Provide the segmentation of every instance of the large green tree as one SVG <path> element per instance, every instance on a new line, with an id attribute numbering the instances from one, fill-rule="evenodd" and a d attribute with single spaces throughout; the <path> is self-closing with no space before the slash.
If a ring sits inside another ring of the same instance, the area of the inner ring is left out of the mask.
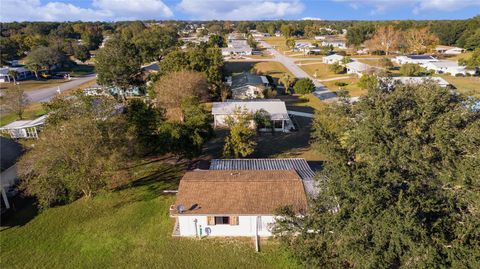
<path id="1" fill-rule="evenodd" d="M 178 39 L 178 35 L 176 30 L 171 27 L 163 27 L 153 26 L 155 27 L 148 28 L 135 35 L 133 39 L 133 42 L 137 48 L 144 63 L 145 62 L 149 62 L 159 60 L 163 58 L 177 43 Z"/>
<path id="2" fill-rule="evenodd" d="M 293 88 L 295 93 L 304 95 L 315 91 L 315 86 L 312 80 L 308 78 L 301 78 L 296 81 Z"/>
<path id="3" fill-rule="evenodd" d="M 333 104 L 317 114 L 314 124 L 314 146 L 326 159 L 324 168 L 318 178 L 319 190 L 318 198 L 313 200 L 304 217 L 297 217 L 288 206 L 277 211 L 285 217 L 278 219 L 274 232 L 290 246 L 295 256 L 307 267 L 340 268 L 478 268 L 480 264 L 480 169 L 480 111 L 473 106 L 475 101 L 443 88 L 428 83 L 421 85 L 397 86 L 395 90 L 385 91 L 379 88 L 371 88 L 367 95 L 354 104 L 347 103 Z"/>
<path id="4" fill-rule="evenodd" d="M 225 120 L 226 123 L 230 129 L 229 135 L 225 138 L 225 142 L 223 150 L 223 156 L 233 158 L 246 157 L 254 152 L 256 144 L 255 138 L 256 134 L 256 130 L 253 128 L 252 124 L 254 124 L 254 116 L 249 111 L 238 108 L 233 114 L 232 116 L 228 116 Z"/>
<path id="5" fill-rule="evenodd" d="M 99 50 L 96 56 L 96 69 L 98 76 L 97 80 L 100 85 L 110 86 L 114 86 L 124 90 L 138 81 L 138 77 L 141 73 L 141 66 L 142 60 L 137 49 L 133 44 L 118 37 L 114 37 L 107 42 L 104 47 Z"/>
<path id="6" fill-rule="evenodd" d="M 30 70 L 34 72 L 38 79 L 37 72 L 42 69 L 51 70 L 55 66 L 59 66 L 66 62 L 66 55 L 58 49 L 50 47 L 38 47 L 29 53 L 26 59 L 26 65 Z"/>

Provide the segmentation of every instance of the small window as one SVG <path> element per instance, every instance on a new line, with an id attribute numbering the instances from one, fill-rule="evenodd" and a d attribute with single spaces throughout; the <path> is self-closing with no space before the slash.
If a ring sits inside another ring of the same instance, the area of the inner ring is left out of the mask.
<path id="1" fill-rule="evenodd" d="M 224 224 L 226 225 L 230 224 L 230 217 L 226 216 L 216 216 L 215 219 L 215 225 L 220 225 Z"/>

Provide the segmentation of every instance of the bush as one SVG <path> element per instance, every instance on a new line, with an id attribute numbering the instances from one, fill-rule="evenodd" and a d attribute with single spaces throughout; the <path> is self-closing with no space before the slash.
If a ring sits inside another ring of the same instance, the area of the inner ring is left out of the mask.
<path id="1" fill-rule="evenodd" d="M 419 76 L 424 70 L 421 66 L 417 64 L 407 63 L 408 64 L 403 64 L 400 69 L 400 73 L 404 76 Z"/>
<path id="2" fill-rule="evenodd" d="M 342 87 L 349 85 L 347 84 L 349 83 L 341 82 L 335 82 L 334 84 L 337 86 Z"/>
<path id="3" fill-rule="evenodd" d="M 294 89 L 295 93 L 304 95 L 312 92 L 315 91 L 315 86 L 312 80 L 308 78 L 302 78 L 298 80 L 297 80 L 294 86 Z"/>
<path id="4" fill-rule="evenodd" d="M 329 70 L 335 73 L 335 74 L 339 74 L 344 73 L 346 72 L 346 68 L 342 65 L 339 64 L 339 63 L 336 63 L 329 65 Z"/>

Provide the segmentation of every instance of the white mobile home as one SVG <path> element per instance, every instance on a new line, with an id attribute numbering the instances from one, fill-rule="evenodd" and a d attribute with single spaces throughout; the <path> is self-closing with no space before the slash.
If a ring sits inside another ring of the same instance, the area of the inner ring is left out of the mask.
<path id="1" fill-rule="evenodd" d="M 333 55 L 326 56 L 322 58 L 322 62 L 326 64 L 332 64 L 341 62 L 344 58 L 344 56 L 336 54 L 331 54 Z"/>
<path id="2" fill-rule="evenodd" d="M 466 75 L 467 73 L 471 75 L 473 75 L 477 72 L 474 70 L 467 70 L 465 66 L 460 66 L 457 62 L 446 60 L 438 60 L 440 61 L 428 62 L 421 65 L 428 70 L 432 70 L 436 73 L 439 74 L 443 74 L 448 73 L 453 76 L 454 76 L 458 74 L 462 75 Z"/>
<path id="3" fill-rule="evenodd" d="M 368 73 L 372 71 L 373 69 L 371 66 L 357 61 L 353 61 L 353 62 L 348 63 L 345 65 L 347 69 L 347 74 L 354 74 L 361 77 L 363 75 Z"/>
<path id="4" fill-rule="evenodd" d="M 463 53 L 465 50 L 461 48 L 457 47 L 447 46 L 440 45 L 435 48 L 435 51 L 440 54 L 451 55 L 457 55 Z"/>
<path id="5" fill-rule="evenodd" d="M 212 113 L 214 117 L 214 127 L 227 127 L 226 120 L 229 116 L 235 118 L 235 113 L 240 109 L 241 111 L 245 110 L 250 113 L 254 114 L 260 111 L 265 111 L 270 117 L 274 131 L 288 132 L 295 128 L 289 116 L 284 102 L 277 99 L 270 99 L 266 100 L 253 100 L 249 101 L 229 100 L 225 102 L 213 102 Z M 252 128 L 256 125 L 252 120 Z M 263 130 L 261 131 L 268 131 L 267 129 Z"/>
<path id="6" fill-rule="evenodd" d="M 20 120 L 12 122 L 0 128 L 0 132 L 9 135 L 13 139 L 27 138 L 31 138 L 38 139 L 38 134 L 43 127 L 43 126 L 48 115 L 44 115 L 40 117 L 33 120 Z"/>
<path id="7" fill-rule="evenodd" d="M 423 64 L 429 62 L 437 61 L 439 60 L 430 55 L 403 55 L 393 58 L 392 61 L 400 65 L 408 63 L 417 64 Z"/>
<path id="8" fill-rule="evenodd" d="M 282 206 L 290 206 L 300 215 L 305 213 L 307 206 L 307 200 L 301 179 L 294 170 L 284 171 L 206 170 L 187 172 L 181 179 L 175 204 L 171 208 L 170 214 L 176 221 L 173 233 L 174 236 L 185 236 L 190 237 L 197 236 L 254 236 L 267 237 L 272 235 L 271 227 L 275 220 L 274 210 Z"/>

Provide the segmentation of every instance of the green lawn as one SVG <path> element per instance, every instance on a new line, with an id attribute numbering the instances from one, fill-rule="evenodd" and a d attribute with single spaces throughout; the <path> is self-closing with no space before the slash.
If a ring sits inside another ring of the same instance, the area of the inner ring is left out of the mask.
<path id="1" fill-rule="evenodd" d="M 359 80 L 357 77 L 352 77 L 345 79 L 341 79 L 332 81 L 328 81 L 322 82 L 327 88 L 333 91 L 346 90 L 349 94 L 349 95 L 353 97 L 365 95 L 367 92 L 367 90 L 363 89 L 360 88 L 357 84 Z M 334 84 L 338 82 L 343 82 L 349 84 L 345 86 L 336 86 L 338 85 Z"/>
<path id="2" fill-rule="evenodd" d="M 16 87 L 19 87 L 26 91 L 36 90 L 39 89 L 61 85 L 63 83 L 68 81 L 69 80 L 59 79 L 53 79 L 43 80 L 29 79 L 31 80 L 26 80 L 18 81 L 19 85 L 15 85 L 12 83 L 0 83 L 0 89 L 8 89 Z"/>
<path id="3" fill-rule="evenodd" d="M 272 61 L 270 62 L 259 62 L 254 65 L 253 68 L 255 70 L 259 73 L 266 75 L 269 75 L 276 78 L 280 78 L 283 74 L 288 73 L 293 76 L 284 65 L 278 62 Z"/>
<path id="4" fill-rule="evenodd" d="M 310 75 L 319 79 L 325 79 L 338 77 L 349 76 L 346 74 L 336 74 L 330 71 L 329 69 L 329 65 L 327 64 L 322 63 L 321 60 L 317 61 L 313 61 L 309 60 L 311 61 L 299 61 L 295 62 L 297 65 Z"/>
<path id="5" fill-rule="evenodd" d="M 26 109 L 23 116 L 24 119 L 34 119 L 44 114 L 45 114 L 45 112 L 41 104 L 39 103 L 36 103 L 32 104 L 27 108 Z M 14 113 L 9 112 L 11 113 L 0 114 L 0 126 L 3 126 L 9 123 L 19 119 L 17 115 Z"/>
<path id="6" fill-rule="evenodd" d="M 16 226 L 2 227 L 0 234 L 1 251 L 0 256 L 1 268 L 295 268 L 295 264 L 277 242 L 271 241 L 262 242 L 261 247 L 262 252 L 256 254 L 251 239 L 201 239 L 171 238 L 173 220 L 169 218 L 168 212 L 169 206 L 174 202 L 175 196 L 163 194 L 161 190 L 176 188 L 179 179 L 184 170 L 183 166 L 163 164 L 159 160 L 137 167 L 136 181 L 124 189 L 100 194 L 92 199 L 81 199 L 70 204 L 48 209 L 28 220 L 29 209 L 15 213 L 18 217 Z"/>
<path id="7" fill-rule="evenodd" d="M 456 87 L 459 92 L 468 95 L 474 96 L 478 98 L 480 98 L 480 77 L 457 77 L 446 75 L 439 75 L 443 78 Z"/>

